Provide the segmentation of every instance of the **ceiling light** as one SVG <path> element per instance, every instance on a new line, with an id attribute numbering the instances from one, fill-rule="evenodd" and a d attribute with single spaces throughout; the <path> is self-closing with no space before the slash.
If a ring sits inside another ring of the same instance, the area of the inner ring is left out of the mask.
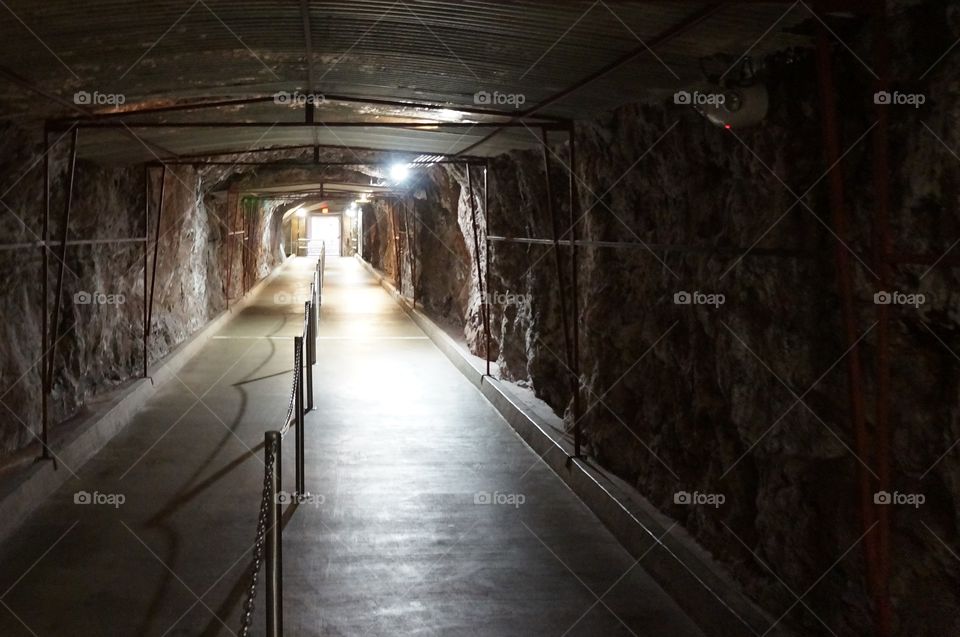
<path id="1" fill-rule="evenodd" d="M 409 166 L 405 164 L 398 164 L 391 165 L 390 170 L 390 177 L 393 182 L 403 182 L 409 176 Z"/>
<path id="2" fill-rule="evenodd" d="M 462 114 L 458 111 L 444 108 L 439 110 L 437 114 L 438 118 L 445 121 L 460 121 L 462 118 Z"/>

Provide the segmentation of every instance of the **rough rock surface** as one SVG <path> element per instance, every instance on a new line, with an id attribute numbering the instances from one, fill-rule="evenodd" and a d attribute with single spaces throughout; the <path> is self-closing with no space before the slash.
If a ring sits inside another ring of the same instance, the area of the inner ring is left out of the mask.
<path id="1" fill-rule="evenodd" d="M 65 431 L 60 424 L 82 413 L 85 402 L 142 374 L 144 244 L 140 242 L 69 246 L 65 257 L 60 327 L 51 404 L 51 433 L 54 440 Z M 229 174 L 205 174 L 184 166 L 168 169 L 160 229 L 152 326 L 148 360 L 154 363 L 226 308 L 224 279 L 228 255 L 224 238 L 226 206 L 210 194 Z M 0 383 L 4 415 L 0 416 L 0 455 L 9 460 L 13 452 L 33 453 L 40 430 L 41 282 L 41 248 L 0 250 L 0 261 L 6 275 L 0 285 L 1 336 Z M 80 159 L 77 166 L 69 229 L 70 240 L 144 237 L 144 181 L 142 168 L 103 167 Z M 6 245 L 37 241 L 42 237 L 43 189 L 43 148 L 39 136 L 8 126 L 0 137 L 0 190 L 5 209 L 0 214 L 0 232 Z M 251 212 L 257 240 L 248 245 L 251 282 L 263 277 L 279 263 L 279 222 L 269 210 L 257 208 Z M 60 238 L 69 139 L 63 139 L 51 155 L 51 186 L 50 233 L 54 241 Z M 151 275 L 160 171 L 152 174 L 148 262 Z M 59 247 L 53 246 L 50 258 L 50 303 L 52 307 L 60 259 Z M 238 290 L 239 266 L 233 290 Z M 239 249 L 233 252 L 239 264 Z"/>
<path id="2" fill-rule="evenodd" d="M 855 474 L 863 465 L 875 470 L 876 458 L 858 456 L 849 412 L 847 358 L 836 272 L 837 239 L 832 228 L 814 62 L 811 51 L 794 51 L 767 59 L 763 78 L 770 92 L 771 113 L 757 128 L 726 131 L 673 104 L 634 105 L 577 125 L 577 234 L 582 240 L 630 243 L 620 248 L 580 246 L 577 274 L 583 420 L 588 454 L 636 486 L 639 492 L 678 522 L 720 561 L 759 605 L 804 635 L 869 633 L 873 610 L 866 589 Z M 896 635 L 931 636 L 960 632 L 957 616 L 959 467 L 957 459 L 960 314 L 955 268 L 900 265 L 890 288 L 927 297 L 924 305 L 893 307 L 890 350 L 893 363 L 892 487 L 901 493 L 925 495 L 923 506 L 893 506 L 891 594 L 898 619 Z M 959 236 L 958 197 L 960 133 L 956 125 L 960 72 L 951 54 L 921 81 L 895 88 L 927 95 L 924 108 L 891 107 L 892 226 L 897 252 L 942 256 Z M 561 287 L 570 306 L 569 249 L 561 248 L 561 283 L 552 245 L 494 243 L 489 278 L 494 354 L 504 378 L 528 384 L 572 426 L 572 397 L 560 317 Z M 874 424 L 877 307 L 869 221 L 874 211 L 870 127 L 875 121 L 872 76 L 838 45 L 834 58 L 841 107 L 849 230 L 844 240 L 854 268 L 857 321 L 870 433 Z M 434 168 L 428 177 L 438 188 L 424 192 L 438 243 L 453 250 L 421 245 L 419 271 L 433 273 L 430 296 L 460 300 L 456 304 L 426 309 L 443 320 L 458 319 L 469 347 L 482 356 L 483 340 L 474 264 L 485 259 L 484 246 L 475 252 L 464 170 Z M 541 154 L 516 153 L 495 159 L 490 172 L 491 235 L 552 239 Z M 960 36 L 958 3 L 902 3 L 893 19 L 895 78 L 919 78 Z M 559 234 L 568 239 L 568 148 L 557 139 L 550 152 Z M 869 32 L 855 23 L 842 33 L 860 59 L 871 60 Z M 390 231 L 379 234 L 377 267 L 395 273 Z M 723 495 L 719 507 L 677 504 L 676 492 Z M 677 304 L 674 297 L 681 292 L 724 295 L 723 305 Z M 488 213 L 477 189 L 479 226 Z M 800 605 L 795 598 L 813 585 Z"/>

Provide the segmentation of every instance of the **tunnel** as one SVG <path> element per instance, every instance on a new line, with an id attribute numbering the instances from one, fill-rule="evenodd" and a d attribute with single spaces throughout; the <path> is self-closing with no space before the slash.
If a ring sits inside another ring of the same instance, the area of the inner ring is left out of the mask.
<path id="1" fill-rule="evenodd" d="M 0 0 L 0 637 L 460 637 L 947 637 L 960 634 L 960 130 L 960 3 L 955 0 L 153 0 Z"/>

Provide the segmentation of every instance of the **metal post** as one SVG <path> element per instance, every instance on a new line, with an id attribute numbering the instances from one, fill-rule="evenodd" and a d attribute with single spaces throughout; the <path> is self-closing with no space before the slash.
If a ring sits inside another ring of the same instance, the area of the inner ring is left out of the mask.
<path id="1" fill-rule="evenodd" d="M 144 230 L 143 261 L 143 299 L 142 304 L 143 336 L 142 340 L 143 358 L 143 377 L 148 378 L 148 295 L 149 230 L 149 167 L 145 162 L 144 167 L 144 208 L 143 212 Z"/>
<path id="2" fill-rule="evenodd" d="M 299 374 L 299 379 L 295 384 L 295 418 L 296 440 L 295 469 L 296 491 L 299 495 L 304 493 L 304 431 L 304 394 L 303 390 L 304 380 L 302 372 L 304 363 L 303 356 L 303 336 L 295 336 L 294 341 L 295 350 L 294 354 L 295 374 Z"/>
<path id="3" fill-rule="evenodd" d="M 860 354 L 858 344 L 858 331 L 856 309 L 854 305 L 853 276 L 848 252 L 842 242 L 847 238 L 844 193 L 844 180 L 842 171 L 839 121 L 833 80 L 832 53 L 827 29 L 820 24 L 818 31 L 817 50 L 817 72 L 819 81 L 823 135 L 826 165 L 833 167 L 828 176 L 830 205 L 834 232 L 837 237 L 835 255 L 841 304 L 842 322 L 846 341 L 850 350 L 847 355 L 848 397 L 854 433 L 854 444 L 858 456 L 870 458 L 869 441 L 866 427 L 865 404 Z M 860 520 L 863 531 L 867 583 L 871 597 L 877 602 L 880 596 L 877 535 L 868 531 L 877 523 L 876 507 L 872 501 L 873 483 L 870 475 L 862 463 L 857 463 Z M 878 621 L 877 627 L 878 635 L 883 635 Z"/>
<path id="4" fill-rule="evenodd" d="M 305 345 L 306 351 L 304 363 L 306 371 L 306 392 L 307 402 L 306 411 L 312 411 L 314 407 L 313 386 L 312 377 L 316 354 L 315 349 L 316 342 L 313 330 L 312 309 L 313 306 L 311 302 L 305 302 L 306 330 L 306 341 Z"/>
<path id="5" fill-rule="evenodd" d="M 889 224 L 889 107 L 879 103 L 875 109 L 878 122 L 873 135 L 873 171 L 875 200 L 872 229 L 873 262 L 879 277 L 880 290 L 890 290 L 893 273 L 887 258 L 892 246 Z M 891 491 L 889 406 L 891 382 L 889 351 L 890 347 L 889 327 L 890 321 L 889 305 L 877 304 L 877 325 L 875 441 L 879 491 Z M 891 550 L 891 515 L 894 507 L 874 506 L 878 519 L 878 568 L 875 600 L 878 637 L 889 637 L 892 633 L 893 620 L 889 589 Z M 875 69 L 879 76 L 874 91 L 888 91 L 890 82 L 889 43 L 885 4 L 874 19 Z"/>
<path id="6" fill-rule="evenodd" d="M 576 405 L 579 391 L 579 377 L 574 368 L 571 345 L 569 320 L 568 316 L 559 238 L 559 231 L 553 205 L 553 190 L 550 170 L 548 138 L 546 128 L 541 128 L 542 144 L 542 157 L 545 174 L 546 196 L 547 209 L 551 224 L 558 288 L 558 298 L 560 306 L 561 324 L 563 335 L 567 370 L 571 373 L 571 397 Z M 574 420 L 575 448 L 575 456 L 580 450 L 576 448 L 576 420 Z"/>
<path id="7" fill-rule="evenodd" d="M 53 305 L 53 318 L 51 322 L 52 332 L 50 338 L 50 351 L 48 356 L 46 377 L 47 379 L 46 392 L 48 396 L 52 394 L 53 378 L 53 370 L 59 337 L 60 319 L 60 310 L 66 255 L 68 243 L 68 234 L 73 192 L 75 179 L 78 131 L 75 127 L 71 139 L 70 159 L 68 169 L 68 179 L 65 191 L 64 211 L 62 220 L 61 239 L 61 251 L 58 269 L 57 282 Z M 46 421 L 42 432 L 42 443 L 44 450 L 48 450 L 49 437 L 48 424 Z"/>
<path id="8" fill-rule="evenodd" d="M 485 266 L 484 270 L 486 274 L 487 290 L 488 294 L 484 299 L 484 311 L 486 324 L 485 337 L 486 341 L 485 346 L 486 375 L 491 376 L 491 340 L 490 317 L 490 304 L 489 300 L 490 288 L 490 276 L 491 244 L 489 239 L 490 233 L 490 215 L 488 179 L 489 163 L 487 159 L 483 169 L 484 224 Z"/>
<path id="9" fill-rule="evenodd" d="M 235 232 L 234 227 L 236 223 L 236 213 L 240 201 L 238 192 L 231 207 L 231 197 L 228 193 L 227 202 L 228 207 L 227 214 L 227 233 L 226 237 L 227 245 L 227 275 L 225 289 L 226 303 L 228 310 L 230 306 L 233 268 L 234 264 L 234 252 Z"/>
<path id="10" fill-rule="evenodd" d="M 266 563 L 266 633 L 268 637 L 280 637 L 282 633 L 282 556 L 281 552 L 282 510 L 277 499 L 280 488 L 280 479 L 281 437 L 279 431 L 266 431 L 264 441 L 266 462 L 270 475 L 267 497 L 267 523 L 265 543 Z M 269 460 L 272 454 L 275 460 L 271 466 Z"/>
<path id="11" fill-rule="evenodd" d="M 249 247 L 247 244 L 248 240 L 249 226 L 249 216 L 247 213 L 247 207 L 241 198 L 239 209 L 243 230 L 240 241 L 241 253 L 241 286 L 242 292 L 241 296 L 245 296 L 248 288 L 247 282 L 248 258 L 247 254 Z M 298 241 L 297 256 L 299 256 L 299 248 L 300 244 L 298 235 Z M 299 220 L 298 222 L 298 230 L 299 228 Z"/>
<path id="12" fill-rule="evenodd" d="M 323 304 L 323 300 L 325 277 L 325 241 L 321 241 L 321 251 L 318 265 L 319 267 L 319 279 L 320 283 L 319 290 L 319 305 L 321 308 Z"/>
<path id="13" fill-rule="evenodd" d="M 159 242 L 165 191 L 166 171 L 166 166 L 164 165 L 161 171 L 161 179 L 154 244 L 154 249 L 152 265 L 147 327 L 147 340 L 152 332 L 152 320 L 153 306 L 159 249 Z"/>
<path id="14" fill-rule="evenodd" d="M 398 293 L 402 296 L 403 291 L 402 274 L 402 261 L 399 224 L 396 208 L 397 208 L 397 201 L 394 197 L 391 201 L 390 210 L 394 243 L 394 250 L 396 266 L 396 285 Z"/>
<path id="15" fill-rule="evenodd" d="M 582 412 L 581 407 L 579 339 L 580 320 L 579 313 L 578 280 L 577 224 L 579 220 L 578 207 L 578 191 L 576 179 L 576 161 L 575 128 L 572 124 L 568 134 L 570 158 L 569 175 L 569 206 L 570 228 L 571 286 L 572 290 L 571 305 L 572 323 L 571 330 L 572 370 L 577 379 L 576 390 L 573 397 L 574 441 L 574 457 L 581 457 L 582 429 L 580 420 Z"/>
<path id="16" fill-rule="evenodd" d="M 315 364 L 317 359 L 317 330 L 318 326 L 317 321 L 316 298 L 316 282 L 311 285 L 311 299 L 308 305 L 308 332 L 309 330 L 308 340 L 309 362 L 311 366 Z M 311 399 L 310 404 L 312 409 L 313 404 Z"/>
<path id="17" fill-rule="evenodd" d="M 319 328 L 319 309 L 321 305 L 321 274 L 319 269 L 320 263 L 318 259 L 318 266 L 314 273 L 315 291 L 315 299 L 314 297 L 316 311 L 315 313 L 316 327 Z"/>
<path id="18" fill-rule="evenodd" d="M 417 294 L 417 271 L 416 262 L 418 254 L 416 243 L 416 231 L 417 225 L 415 217 L 415 199 L 411 198 L 405 207 L 405 231 L 407 249 L 410 256 L 411 270 L 412 305 L 416 310 Z M 410 221 L 412 216 L 414 218 L 412 228 Z M 411 232 L 413 236 L 411 239 Z"/>
<path id="19" fill-rule="evenodd" d="M 471 220 L 473 235 L 473 241 L 475 249 L 475 260 L 478 283 L 478 289 L 482 304 L 486 303 L 486 296 L 484 292 L 484 287 L 481 266 L 481 257 L 478 224 L 476 214 L 476 206 L 474 198 L 472 175 L 472 169 L 470 164 L 465 164 L 467 172 L 468 192 L 468 196 L 471 212 Z M 481 319 L 484 330 L 485 339 L 489 344 L 489 325 L 487 321 L 486 314 L 481 306 Z M 489 351 L 484 351 L 485 358 L 489 359 Z"/>
<path id="20" fill-rule="evenodd" d="M 49 296 L 49 257 L 48 252 L 49 230 L 50 192 L 50 155 L 51 149 L 49 133 L 45 128 L 44 138 L 45 142 L 44 169 L 44 207 L 42 221 L 42 243 L 41 247 L 42 261 L 42 306 L 41 317 L 42 345 L 41 358 L 44 362 L 41 368 L 41 434 L 43 442 L 40 459 L 51 459 L 51 455 L 47 445 L 49 422 L 49 389 L 50 381 L 47 371 L 46 359 L 49 341 L 48 326 Z"/>

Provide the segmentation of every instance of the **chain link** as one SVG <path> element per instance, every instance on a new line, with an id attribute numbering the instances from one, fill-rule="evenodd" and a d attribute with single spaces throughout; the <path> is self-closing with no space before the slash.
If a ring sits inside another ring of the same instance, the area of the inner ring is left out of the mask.
<path id="1" fill-rule="evenodd" d="M 295 363 L 293 384 L 286 413 L 280 428 L 281 436 L 285 436 L 289 428 L 294 413 L 297 388 L 301 381 L 303 363 L 302 360 L 302 348 L 295 348 Z"/>
<path id="2" fill-rule="evenodd" d="M 262 567 L 267 528 L 269 513 L 270 495 L 273 490 L 273 470 L 276 459 L 276 449 L 267 449 L 266 457 L 264 483 L 254 548 L 254 556 L 249 587 L 242 608 L 241 625 L 237 637 L 249 637 L 255 604 L 259 574 Z"/>
<path id="3" fill-rule="evenodd" d="M 270 494 L 273 489 L 273 470 L 276 460 L 276 456 L 279 450 L 275 448 L 270 448 L 266 450 L 264 481 L 254 548 L 254 558 L 251 573 L 250 584 L 242 608 L 241 624 L 237 637 L 249 637 L 255 605 L 259 575 L 262 567 L 268 520 Z M 288 406 L 280 432 L 282 438 L 288 430 L 294 412 L 297 389 L 302 377 L 303 357 L 303 347 L 295 348 L 295 364 L 293 384 Z M 304 325 L 304 340 L 308 332 L 306 326 L 309 314 L 305 314 Z"/>

